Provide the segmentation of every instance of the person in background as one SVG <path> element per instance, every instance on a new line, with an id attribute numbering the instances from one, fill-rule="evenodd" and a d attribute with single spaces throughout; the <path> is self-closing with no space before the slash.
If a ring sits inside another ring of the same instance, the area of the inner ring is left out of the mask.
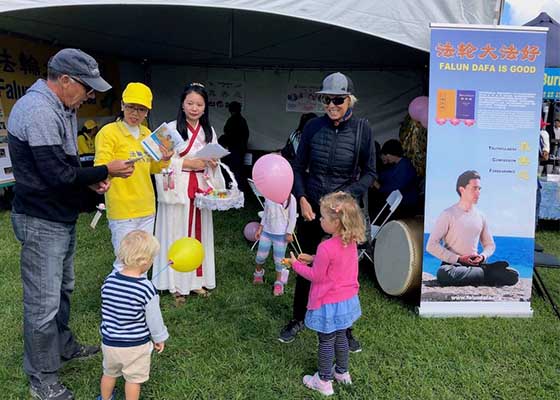
<path id="1" fill-rule="evenodd" d="M 111 185 L 107 177 L 126 178 L 132 174 L 134 167 L 121 158 L 98 167 L 80 168 L 76 140 L 78 108 L 87 100 L 95 98 L 95 91 L 106 92 L 112 87 L 100 76 L 98 64 L 91 56 L 77 49 L 66 48 L 61 50 L 50 59 L 47 66 L 47 80 L 38 79 L 15 104 L 10 113 L 7 124 L 9 150 L 16 182 L 11 218 L 16 237 L 21 243 L 20 267 L 23 286 L 23 339 L 24 345 L 23 368 L 29 379 L 31 395 L 39 400 L 70 400 L 74 398 L 72 392 L 60 382 L 58 373 L 63 361 L 86 358 L 98 352 L 99 346 L 88 346 L 78 343 L 69 327 L 71 295 L 75 287 L 74 266 L 73 262 L 76 246 L 76 225 L 80 204 L 80 190 L 87 186 L 99 193 L 105 193 Z"/>
<path id="2" fill-rule="evenodd" d="M 395 190 L 399 190 L 403 197 L 399 206 L 392 216 L 393 219 L 397 219 L 409 217 L 416 215 L 418 204 L 418 196 L 417 175 L 416 170 L 409 159 L 403 156 L 403 150 L 400 142 L 396 139 L 390 139 L 381 147 L 381 157 L 382 163 L 387 167 L 378 173 L 378 179 L 373 183 L 373 187 L 378 191 L 370 196 L 369 206 L 370 218 L 375 218 L 385 203 L 386 198 Z"/>
<path id="3" fill-rule="evenodd" d="M 85 121 L 84 125 L 78 135 L 77 141 L 79 156 L 87 155 L 95 155 L 95 137 L 98 131 L 98 124 L 92 119 Z"/>
<path id="4" fill-rule="evenodd" d="M 161 244 L 161 251 L 155 259 L 152 280 L 158 290 L 168 290 L 174 295 L 176 306 L 181 306 L 191 292 L 204 297 L 209 295 L 208 289 L 214 289 L 216 285 L 215 272 L 214 237 L 212 211 L 207 209 L 200 209 L 195 206 L 195 196 L 198 191 L 204 191 L 209 188 L 208 180 L 218 181 L 224 179 L 216 160 L 207 160 L 198 158 L 194 155 L 208 143 L 217 143 L 217 137 L 210 123 L 207 91 L 202 83 L 194 82 L 185 86 L 180 98 L 177 120 L 168 124 L 172 127 L 176 128 L 186 142 L 186 147 L 172 158 L 168 174 L 156 174 L 156 183 L 158 195 L 158 211 L 156 221 L 156 236 Z M 192 272 L 178 272 L 168 267 L 168 249 L 177 240 L 184 237 L 193 237 L 201 242 L 204 248 L 204 258 L 201 266 Z"/>
<path id="5" fill-rule="evenodd" d="M 130 231 L 122 240 L 118 252 L 118 257 L 124 268 L 119 272 L 112 271 L 104 282 L 101 289 L 101 302 L 102 318 L 100 330 L 102 336 L 103 372 L 100 385 L 101 394 L 96 400 L 114 400 L 113 390 L 118 377 L 123 376 L 125 383 L 124 387 L 126 400 L 137 400 L 140 396 L 141 384 L 149 380 L 151 352 L 154 348 L 159 354 L 163 351 L 169 335 L 161 314 L 158 294 L 154 286 L 146 277 L 147 271 L 151 268 L 155 256 L 160 249 L 159 243 L 153 235 L 141 230 Z"/>
<path id="6" fill-rule="evenodd" d="M 284 147 L 281 152 L 281 155 L 285 158 L 292 164 L 296 157 L 297 151 L 305 125 L 312 119 L 317 118 L 317 115 L 314 113 L 305 113 L 301 115 L 298 126 L 290 135 Z"/>
<path id="7" fill-rule="evenodd" d="M 355 199 L 347 193 L 338 192 L 326 195 L 320 201 L 321 226 L 324 232 L 332 237 L 319 244 L 315 256 L 301 253 L 297 260 L 292 251 L 290 263 L 297 274 L 311 283 L 305 319 L 305 326 L 318 333 L 318 371 L 313 375 L 304 375 L 303 380 L 304 385 L 327 396 L 334 394 L 332 382 L 333 378 L 339 383 L 348 385 L 353 383 L 349 371 L 349 350 L 348 331 L 362 314 L 358 294 L 359 290 L 358 273 L 358 253 L 357 244 L 365 241 L 365 227 L 362 212 Z M 312 266 L 307 266 L 310 261 Z"/>
<path id="8" fill-rule="evenodd" d="M 143 123 L 152 107 L 152 93 L 148 86 L 142 83 L 130 82 L 122 93 L 121 112 L 115 122 L 106 125 L 101 129 L 96 138 L 96 146 L 95 165 L 103 165 L 115 159 L 122 158 L 128 158 L 128 162 L 136 167 L 130 179 L 113 179 L 111 187 L 105 195 L 106 205 L 112 244 L 116 256 L 122 239 L 125 235 L 134 230 L 141 229 L 153 235 L 155 218 L 155 194 L 151 179 L 151 175 L 159 172 L 168 165 L 173 151 L 161 146 L 162 157 L 161 161 L 156 161 L 145 152 L 141 142 L 152 133 Z M 113 266 L 115 270 L 120 271 L 124 264 L 116 257 Z"/>
<path id="9" fill-rule="evenodd" d="M 376 177 L 374 140 L 372 131 L 367 120 L 354 117 L 354 110 L 357 100 L 354 94 L 354 85 L 350 78 L 340 72 L 328 75 L 323 81 L 321 91 L 317 92 L 325 110 L 325 115 L 310 121 L 305 125 L 293 166 L 294 172 L 294 184 L 293 193 L 300 206 L 300 218 L 297 223 L 297 232 L 302 251 L 310 254 L 315 251 L 324 235 L 319 219 L 319 199 L 330 192 L 343 191 L 349 193 L 356 199 L 361 201 Z M 284 343 L 292 342 L 296 336 L 304 327 L 304 321 L 310 285 L 309 281 L 298 275 L 295 288 L 292 319 L 281 330 L 278 340 Z M 351 352 L 361 352 L 361 345 L 354 337 L 350 328 L 347 332 Z"/>
<path id="10" fill-rule="evenodd" d="M 244 158 L 247 148 L 249 136 L 249 129 L 246 120 L 241 114 L 242 104 L 236 101 L 233 101 L 227 106 L 231 116 L 228 119 L 223 129 L 224 133 L 218 141 L 223 147 L 227 148 L 230 152 L 229 156 L 224 157 L 223 162 L 229 166 L 237 181 L 240 190 L 245 191 L 247 186 L 245 177 L 243 172 Z"/>

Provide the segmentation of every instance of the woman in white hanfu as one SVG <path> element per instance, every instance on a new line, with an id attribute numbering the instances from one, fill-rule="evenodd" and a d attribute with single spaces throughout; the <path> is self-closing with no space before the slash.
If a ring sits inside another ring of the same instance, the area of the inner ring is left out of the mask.
<path id="1" fill-rule="evenodd" d="M 212 211 L 197 208 L 194 201 L 195 193 L 209 189 L 208 182 L 223 182 L 223 176 L 215 160 L 204 160 L 193 156 L 208 143 L 217 143 L 217 137 L 209 122 L 208 109 L 208 95 L 203 85 L 199 83 L 189 83 L 181 95 L 180 106 L 176 122 L 171 123 L 186 141 L 183 147 L 177 150 L 171 161 L 170 168 L 162 174 L 156 175 L 156 184 L 158 196 L 158 207 L 156 221 L 155 234 L 161 245 L 161 250 L 154 262 L 152 277 L 153 283 L 158 290 L 168 290 L 175 295 L 176 306 L 185 303 L 185 296 L 192 292 L 204 296 L 208 295 L 207 289 L 212 289 L 216 287 L 215 274 L 214 241 Z M 169 247 L 178 239 L 184 237 L 193 237 L 199 240 L 204 248 L 204 259 L 202 265 L 193 272 L 183 273 L 167 268 Z"/>

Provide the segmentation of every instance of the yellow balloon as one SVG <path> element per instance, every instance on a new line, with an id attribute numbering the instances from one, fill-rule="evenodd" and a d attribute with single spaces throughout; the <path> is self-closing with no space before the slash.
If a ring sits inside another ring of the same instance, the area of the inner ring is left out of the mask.
<path id="1" fill-rule="evenodd" d="M 201 265 L 204 257 L 204 250 L 202 244 L 197 239 L 190 237 L 183 237 L 183 238 L 176 240 L 170 247 L 168 251 L 168 258 L 170 265 L 170 267 L 179 272 L 191 272 Z"/>

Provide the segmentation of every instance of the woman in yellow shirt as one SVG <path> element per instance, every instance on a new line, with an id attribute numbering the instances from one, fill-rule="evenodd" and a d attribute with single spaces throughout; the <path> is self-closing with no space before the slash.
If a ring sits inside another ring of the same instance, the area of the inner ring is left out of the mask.
<path id="1" fill-rule="evenodd" d="M 95 121 L 90 119 L 85 122 L 83 127 L 77 138 L 78 152 L 80 156 L 88 154 L 94 155 L 95 151 L 95 137 L 98 131 L 98 126 Z"/>
<path id="2" fill-rule="evenodd" d="M 96 153 L 95 158 L 95 165 L 103 165 L 115 159 L 128 159 L 135 166 L 133 174 L 127 179 L 116 178 L 112 179 L 110 188 L 105 195 L 108 219 L 112 237 L 112 243 L 116 254 L 122 238 L 130 231 L 138 229 L 153 234 L 155 215 L 155 196 L 150 174 L 157 173 L 168 165 L 173 152 L 161 147 L 162 155 L 162 160 L 157 162 L 145 153 L 141 143 L 152 132 L 142 124 L 152 106 L 152 92 L 147 86 L 141 83 L 132 82 L 128 84 L 122 95 L 121 112 L 116 121 L 106 125 L 97 134 L 95 142 Z M 122 270 L 123 264 L 116 259 L 112 266 L 118 271 Z"/>

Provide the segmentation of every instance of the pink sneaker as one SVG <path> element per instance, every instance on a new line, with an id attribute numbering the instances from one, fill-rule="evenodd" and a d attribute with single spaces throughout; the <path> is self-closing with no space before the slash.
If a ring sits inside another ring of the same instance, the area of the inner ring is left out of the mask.
<path id="1" fill-rule="evenodd" d="M 255 271 L 253 274 L 253 284 L 256 285 L 260 285 L 264 283 L 264 276 L 265 270 L 263 269 L 260 271 Z"/>
<path id="2" fill-rule="evenodd" d="M 309 375 L 305 375 L 303 378 L 303 384 L 310 389 L 315 390 L 326 396 L 329 396 L 334 394 L 333 386 L 331 381 L 324 381 L 320 379 L 318 373 L 315 373 L 313 376 Z"/>
<path id="3" fill-rule="evenodd" d="M 346 385 L 350 385 L 352 384 L 352 380 L 350 375 L 348 371 L 344 373 L 340 374 L 336 372 L 335 366 L 333 366 L 332 370 L 334 378 L 338 383 Z"/>
<path id="4" fill-rule="evenodd" d="M 289 274 L 289 270 L 286 268 L 284 269 L 283 269 L 281 273 L 281 278 L 280 280 L 285 286 L 288 282 Z"/>
<path id="5" fill-rule="evenodd" d="M 273 290 L 273 295 L 276 296 L 280 296 L 284 294 L 284 286 L 281 281 L 277 281 L 274 283 Z"/>

